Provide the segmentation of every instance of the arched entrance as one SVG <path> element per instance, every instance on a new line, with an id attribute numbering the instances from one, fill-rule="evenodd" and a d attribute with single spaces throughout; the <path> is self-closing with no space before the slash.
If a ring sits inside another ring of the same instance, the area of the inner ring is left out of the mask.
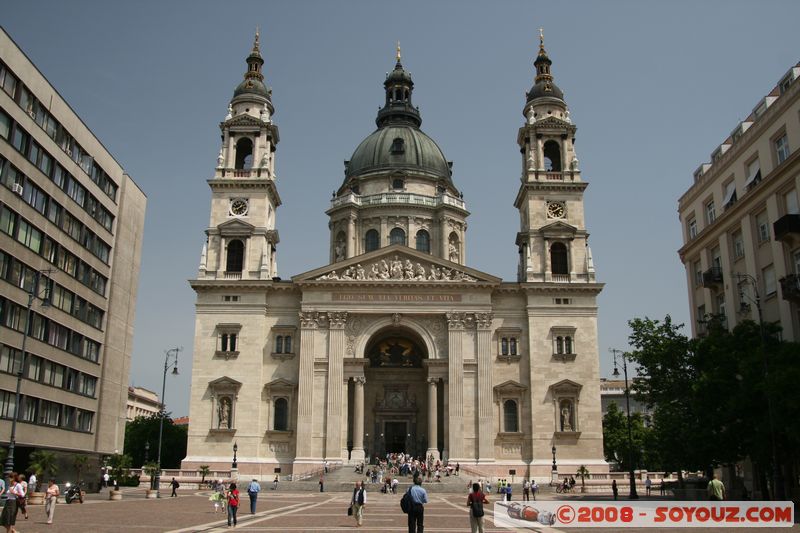
<path id="1" fill-rule="evenodd" d="M 428 355 L 425 343 L 414 331 L 400 326 L 390 326 L 376 332 L 366 345 L 364 357 L 367 361 L 364 370 L 366 380 L 364 393 L 365 399 L 364 420 L 366 453 L 370 456 L 383 456 L 387 453 L 400 452 L 423 456 L 428 446 L 428 419 L 426 378 L 427 370 L 422 366 Z"/>

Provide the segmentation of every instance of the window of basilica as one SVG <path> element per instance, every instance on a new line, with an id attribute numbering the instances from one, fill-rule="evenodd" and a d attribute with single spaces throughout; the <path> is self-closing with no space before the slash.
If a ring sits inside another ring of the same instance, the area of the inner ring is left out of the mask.
<path id="1" fill-rule="evenodd" d="M 295 357 L 295 349 L 296 327 L 289 325 L 278 325 L 272 328 L 272 347 L 271 356 L 275 359 L 284 361 Z"/>
<path id="2" fill-rule="evenodd" d="M 233 358 L 239 356 L 239 344 L 240 340 L 241 324 L 231 323 L 221 323 L 216 326 L 216 343 L 215 356 L 227 359 Z"/>

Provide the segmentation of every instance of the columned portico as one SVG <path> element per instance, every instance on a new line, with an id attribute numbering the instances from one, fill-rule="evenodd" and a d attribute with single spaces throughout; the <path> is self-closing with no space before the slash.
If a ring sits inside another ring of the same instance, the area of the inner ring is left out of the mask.
<path id="1" fill-rule="evenodd" d="M 439 451 L 437 447 L 438 426 L 437 425 L 438 414 L 437 399 L 437 390 L 438 378 L 427 377 L 428 389 L 428 448 L 426 452 L 426 458 L 432 455 L 435 459 L 439 459 Z"/>

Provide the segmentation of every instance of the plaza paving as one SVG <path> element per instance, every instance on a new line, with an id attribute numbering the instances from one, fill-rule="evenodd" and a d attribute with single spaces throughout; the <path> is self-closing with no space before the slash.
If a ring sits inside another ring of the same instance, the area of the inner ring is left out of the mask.
<path id="1" fill-rule="evenodd" d="M 30 520 L 18 520 L 17 528 L 20 533 L 47 532 L 168 532 L 179 533 L 228 531 L 224 514 L 215 514 L 207 492 L 180 491 L 180 497 L 148 501 L 140 489 L 126 490 L 123 501 L 113 502 L 91 495 L 84 504 L 58 505 L 54 524 L 49 526 L 45 522 L 43 506 L 30 506 Z M 238 531 L 259 532 L 330 532 L 356 530 L 354 518 L 346 516 L 350 495 L 346 493 L 292 492 L 273 492 L 268 490 L 261 493 L 256 515 L 249 515 L 249 501 L 246 495 L 242 498 Z M 425 512 L 425 532 L 470 532 L 468 510 L 465 505 L 466 493 L 461 494 L 433 494 Z M 407 530 L 406 519 L 399 507 L 400 495 L 386 495 L 371 491 L 368 496 L 364 524 L 358 531 L 367 532 L 403 532 Z M 514 531 L 493 527 L 491 506 L 487 506 L 486 531 L 491 533 Z M 558 533 L 555 528 L 517 530 Z M 694 529 L 707 533 L 722 532 L 722 528 Z M 657 532 L 657 529 L 631 529 L 625 531 Z M 569 532 L 588 531 L 575 529 L 563 529 Z M 800 531 L 800 526 L 795 525 L 792 531 Z M 489 498 L 495 502 L 496 495 Z"/>

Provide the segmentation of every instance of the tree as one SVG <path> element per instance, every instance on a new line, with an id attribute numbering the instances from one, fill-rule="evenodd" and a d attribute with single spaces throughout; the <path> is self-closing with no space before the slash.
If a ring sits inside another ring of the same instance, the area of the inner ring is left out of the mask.
<path id="1" fill-rule="evenodd" d="M 81 484 L 81 474 L 83 470 L 87 467 L 89 460 L 88 456 L 82 454 L 78 454 L 73 457 L 73 465 L 76 471 L 77 484 Z"/>
<path id="2" fill-rule="evenodd" d="M 605 460 L 617 464 L 620 470 L 628 470 L 632 450 L 635 463 L 634 467 L 653 469 L 653 465 L 645 460 L 650 455 L 646 454 L 643 458 L 641 451 L 647 449 L 649 430 L 644 424 L 644 418 L 641 413 L 631 413 L 631 422 L 633 447 L 631 450 L 628 432 L 626 412 L 621 410 L 616 403 L 611 403 L 606 414 L 603 418 L 603 439 Z"/>
<path id="3" fill-rule="evenodd" d="M 210 469 L 209 465 L 200 465 L 199 467 L 199 471 L 201 475 L 201 484 L 204 484 L 206 476 L 210 473 Z"/>
<path id="4" fill-rule="evenodd" d="M 581 480 L 581 492 L 584 493 L 586 492 L 585 483 L 585 477 L 589 475 L 589 472 L 585 465 L 580 465 L 580 466 L 577 471 L 577 475 L 580 476 Z"/>
<path id="5" fill-rule="evenodd" d="M 150 477 L 150 490 L 157 490 L 156 483 L 156 478 L 160 473 L 161 469 L 156 461 L 152 461 L 145 464 L 143 468 L 145 474 Z"/>
<path id="6" fill-rule="evenodd" d="M 129 470 L 132 464 L 132 460 L 130 456 L 126 454 L 113 454 L 109 459 L 108 465 L 111 471 L 111 476 L 119 487 L 129 475 Z"/>
<path id="7" fill-rule="evenodd" d="M 148 417 L 138 417 L 126 424 L 124 448 L 131 457 L 134 465 L 143 465 L 145 461 L 145 443 L 149 443 L 150 447 L 148 460 L 158 458 L 158 441 L 160 418 L 158 414 Z M 162 457 L 161 464 L 162 468 L 180 468 L 180 464 L 186 453 L 188 436 L 186 426 L 176 426 L 168 413 L 164 419 L 162 442 Z"/>
<path id="8" fill-rule="evenodd" d="M 37 450 L 30 454 L 28 469 L 36 474 L 39 479 L 43 479 L 46 473 L 54 477 L 58 472 L 55 453 L 45 450 Z"/>

